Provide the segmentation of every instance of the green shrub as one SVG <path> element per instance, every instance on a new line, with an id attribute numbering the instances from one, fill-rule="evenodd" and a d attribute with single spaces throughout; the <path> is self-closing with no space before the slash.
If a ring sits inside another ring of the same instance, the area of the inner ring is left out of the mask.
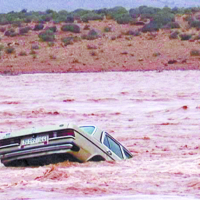
<path id="1" fill-rule="evenodd" d="M 64 47 L 65 46 L 75 43 L 73 42 L 77 42 L 81 40 L 81 38 L 76 36 L 74 37 L 65 37 L 60 40 L 64 43 Z"/>
<path id="2" fill-rule="evenodd" d="M 26 23 L 31 23 L 32 20 L 29 18 L 25 18 L 24 21 Z"/>
<path id="3" fill-rule="evenodd" d="M 128 10 L 127 12 L 126 8 L 120 6 L 116 6 L 116 7 L 109 9 L 108 9 L 107 13 L 107 17 L 110 18 L 115 19 L 115 20 L 120 16 L 125 15 L 123 14 L 128 14 Z"/>
<path id="4" fill-rule="evenodd" d="M 193 56 L 200 56 L 200 51 L 196 49 L 192 49 L 190 52 L 190 55 Z"/>
<path id="5" fill-rule="evenodd" d="M 14 47 L 6 47 L 5 50 L 6 53 L 9 54 L 15 53 L 15 51 Z"/>
<path id="6" fill-rule="evenodd" d="M 114 19 L 116 20 L 118 24 L 128 24 L 132 22 L 133 20 L 133 18 L 128 14 L 124 14 L 120 15 Z"/>
<path id="7" fill-rule="evenodd" d="M 133 8 L 129 10 L 129 13 L 132 18 L 138 18 L 140 15 L 141 14 L 139 9 L 137 8 Z"/>
<path id="8" fill-rule="evenodd" d="M 64 21 L 67 23 L 74 23 L 74 17 L 72 16 L 67 16 L 66 20 Z"/>
<path id="9" fill-rule="evenodd" d="M 179 34 L 179 32 L 177 31 L 172 32 L 169 36 L 169 39 L 177 39 Z"/>
<path id="10" fill-rule="evenodd" d="M 61 39 L 64 44 L 64 46 L 68 46 L 67 45 L 73 44 L 74 40 L 74 38 L 72 37 L 66 37 Z"/>
<path id="11" fill-rule="evenodd" d="M 162 28 L 160 27 L 164 26 L 170 22 L 176 21 L 175 20 L 175 15 L 173 13 L 161 11 L 153 15 L 152 20 L 152 21 L 156 22 L 159 27 Z"/>
<path id="12" fill-rule="evenodd" d="M 12 37 L 17 36 L 17 34 L 14 29 L 11 29 L 7 30 L 4 34 L 5 36 Z"/>
<path id="13" fill-rule="evenodd" d="M 72 23 L 64 25 L 61 27 L 62 32 L 63 31 L 67 31 L 75 33 L 80 33 L 80 27 L 78 25 L 74 24 L 70 24 Z"/>
<path id="14" fill-rule="evenodd" d="M 199 28 L 200 28 L 200 21 L 199 20 L 195 20 L 193 21 L 192 21 L 188 24 L 190 24 L 190 27 Z"/>
<path id="15" fill-rule="evenodd" d="M 21 21 L 13 21 L 12 24 L 13 27 L 21 27 L 22 23 Z"/>
<path id="16" fill-rule="evenodd" d="M 106 26 L 105 28 L 104 26 L 104 32 L 111 32 L 111 27 Z"/>
<path id="17" fill-rule="evenodd" d="M 53 47 L 55 45 L 54 42 L 48 42 L 48 45 L 49 47 Z"/>
<path id="18" fill-rule="evenodd" d="M 4 17 L 6 16 L 4 16 L 0 18 L 0 25 L 5 25 L 9 24 L 8 20 Z"/>
<path id="19" fill-rule="evenodd" d="M 42 19 L 41 23 L 42 22 L 45 21 L 43 22 L 48 22 L 52 20 L 52 19 L 51 15 L 46 15 L 42 16 L 42 17 L 41 21 Z"/>
<path id="20" fill-rule="evenodd" d="M 145 25 L 140 29 L 139 30 L 143 32 L 149 32 L 158 31 L 160 27 L 158 23 L 154 21 L 151 21 L 151 22 Z"/>
<path id="21" fill-rule="evenodd" d="M 168 23 L 164 26 L 161 28 L 166 29 L 173 29 L 180 28 L 180 26 L 178 22 L 170 22 Z"/>
<path id="22" fill-rule="evenodd" d="M 29 26 L 21 28 L 19 30 L 19 34 L 22 35 L 28 33 L 31 29 L 31 27 L 27 27 Z"/>
<path id="23" fill-rule="evenodd" d="M 2 44 L 0 44 L 0 50 L 1 52 L 4 48 L 4 45 Z"/>
<path id="24" fill-rule="evenodd" d="M 39 33 L 38 37 L 43 41 L 48 42 L 54 41 L 55 40 L 55 36 L 53 32 L 49 30 L 45 31 L 44 31 L 40 33 Z"/>
<path id="25" fill-rule="evenodd" d="M 70 14 L 75 17 L 79 16 L 80 17 L 87 14 L 91 12 L 91 11 L 83 9 L 77 9 L 72 12 Z"/>
<path id="26" fill-rule="evenodd" d="M 188 40 L 192 38 L 192 35 L 190 34 L 181 34 L 179 35 L 182 41 L 183 40 Z"/>
<path id="27" fill-rule="evenodd" d="M 94 20 L 103 20 L 103 15 L 102 14 L 98 14 L 93 12 L 89 12 L 91 13 L 86 14 L 81 17 L 81 20 L 84 22 L 86 22 Z"/>
<path id="28" fill-rule="evenodd" d="M 49 30 L 55 33 L 57 31 L 57 27 L 55 26 L 51 26 L 53 27 L 48 27 L 44 30 Z"/>
<path id="29" fill-rule="evenodd" d="M 94 40 L 100 37 L 101 36 L 97 33 L 99 32 L 94 29 L 93 29 L 89 31 L 87 35 L 82 35 L 82 37 L 81 35 L 82 39 L 90 40 Z"/>
<path id="30" fill-rule="evenodd" d="M 44 25 L 40 23 L 41 24 L 36 24 L 33 30 L 36 31 L 43 30 L 44 26 Z"/>
<path id="31" fill-rule="evenodd" d="M 140 36 L 141 34 L 142 33 L 138 30 L 129 30 L 124 34 L 129 35 L 136 36 Z"/>

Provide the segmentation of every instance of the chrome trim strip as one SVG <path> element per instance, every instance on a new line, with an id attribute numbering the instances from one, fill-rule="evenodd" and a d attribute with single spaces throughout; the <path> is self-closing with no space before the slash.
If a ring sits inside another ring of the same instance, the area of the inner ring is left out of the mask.
<path id="1" fill-rule="evenodd" d="M 4 155 L 3 154 L 3 159 L 11 157 L 24 155 L 26 154 L 41 153 L 47 151 L 57 150 L 66 149 L 70 149 L 74 146 L 71 144 L 66 144 L 62 145 L 50 146 L 44 147 L 44 146 L 40 148 L 32 149 L 24 149 L 20 151 L 17 151 L 12 153 L 8 153 Z"/>
<path id="2" fill-rule="evenodd" d="M 72 136 L 59 136 L 61 137 L 49 138 L 49 141 L 52 140 L 64 139 L 69 138 L 73 138 L 74 139 L 76 137 Z"/>
<path id="3" fill-rule="evenodd" d="M 20 143 L 16 143 L 12 144 L 3 146 L 0 147 L 0 149 L 11 147 L 18 146 L 19 144 Z"/>

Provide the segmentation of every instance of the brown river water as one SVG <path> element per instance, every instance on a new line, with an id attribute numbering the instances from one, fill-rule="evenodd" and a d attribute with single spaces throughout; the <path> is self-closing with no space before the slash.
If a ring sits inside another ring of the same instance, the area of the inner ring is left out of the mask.
<path id="1" fill-rule="evenodd" d="M 157 200 L 191 200 L 200 198 L 200 71 L 167 71 L 163 72 L 130 72 L 49 74 L 40 74 L 9 76 L 0 76 L 0 134 L 24 128 L 73 122 L 79 125 L 94 124 L 106 130 L 128 148 L 134 156 L 132 159 L 118 162 L 78 163 L 65 162 L 41 167 L 5 167 L 0 163 L 0 199 L 10 200 L 23 199 L 59 199 L 94 200 L 107 199 L 111 200 L 120 199 L 129 199 L 142 200 L 146 199 Z"/>

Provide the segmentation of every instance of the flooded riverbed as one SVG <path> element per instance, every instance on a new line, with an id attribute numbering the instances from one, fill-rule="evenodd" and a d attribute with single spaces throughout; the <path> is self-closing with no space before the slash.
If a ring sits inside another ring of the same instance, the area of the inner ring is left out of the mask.
<path id="1" fill-rule="evenodd" d="M 65 198 L 72 199 L 152 199 L 193 199 L 200 198 L 200 71 L 167 71 L 162 73 L 154 72 L 85 73 L 79 74 L 74 73 L 64 74 L 38 74 L 0 77 L 0 133 L 9 132 L 24 128 L 73 122 L 79 125 L 94 124 L 106 130 L 116 138 L 130 150 L 135 157 L 130 160 L 115 162 L 83 163 L 71 163 L 67 162 L 41 167 L 15 168 L 0 166 L 0 199 L 61 199 Z"/>

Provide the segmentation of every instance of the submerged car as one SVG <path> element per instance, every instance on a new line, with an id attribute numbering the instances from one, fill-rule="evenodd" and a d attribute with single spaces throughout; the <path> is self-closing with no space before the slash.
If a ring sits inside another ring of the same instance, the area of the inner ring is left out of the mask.
<path id="1" fill-rule="evenodd" d="M 132 154 L 121 144 L 108 133 L 100 129 L 95 126 L 77 126 L 71 123 L 67 124 L 63 124 L 55 126 L 51 126 L 39 128 L 26 129 L 13 133 L 6 133 L 0 140 L 0 158 L 2 163 L 6 166 L 22 166 L 43 165 L 53 163 L 61 162 L 66 160 L 73 161 L 83 162 L 90 161 L 115 161 L 132 158 Z"/>

